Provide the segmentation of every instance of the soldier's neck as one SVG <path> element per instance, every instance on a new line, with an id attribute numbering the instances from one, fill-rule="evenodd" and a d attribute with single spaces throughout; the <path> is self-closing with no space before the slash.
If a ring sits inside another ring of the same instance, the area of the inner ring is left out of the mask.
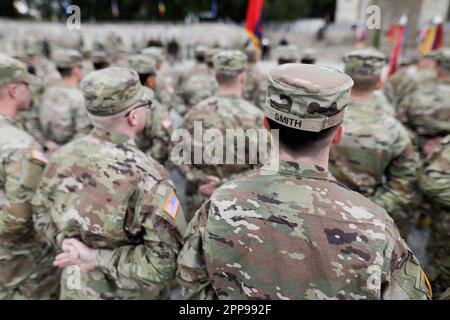
<path id="1" fill-rule="evenodd" d="M 329 163 L 329 158 L 330 148 L 317 152 L 313 155 L 304 154 L 300 155 L 293 155 L 285 151 L 280 148 L 279 153 L 279 160 L 284 161 L 299 163 L 309 164 L 320 167 L 328 171 Z"/>
<path id="2" fill-rule="evenodd" d="M 64 77 L 63 79 L 62 77 L 62 82 L 65 86 L 74 87 L 78 87 L 79 84 L 78 80 L 72 77 Z"/>
<path id="3" fill-rule="evenodd" d="M 0 114 L 13 118 L 15 118 L 17 115 L 17 109 L 15 106 L 10 103 L 3 101 L 0 100 Z"/>
<path id="4" fill-rule="evenodd" d="M 373 91 L 357 91 L 353 90 L 351 93 L 351 97 L 355 99 L 359 99 L 360 100 L 365 99 L 369 100 L 372 99 L 373 95 Z"/>
<path id="5" fill-rule="evenodd" d="M 239 86 L 222 86 L 222 84 L 219 88 L 219 92 L 223 94 L 230 95 L 235 95 L 239 97 L 241 97 L 242 93 L 242 88 Z"/>

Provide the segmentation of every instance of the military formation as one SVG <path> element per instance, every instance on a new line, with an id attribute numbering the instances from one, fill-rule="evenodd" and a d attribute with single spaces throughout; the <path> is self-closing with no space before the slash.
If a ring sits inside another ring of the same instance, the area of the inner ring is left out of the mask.
<path id="1" fill-rule="evenodd" d="M 177 42 L 148 41 L 145 45 L 126 50 L 120 38 L 110 37 L 106 46 L 94 49 L 54 46 L 48 55 L 39 41 L 19 54 L 0 52 L 0 299 L 61 299 L 65 300 L 156 299 L 407 300 L 446 299 L 450 285 L 450 103 L 450 49 L 442 49 L 404 64 L 393 76 L 383 82 L 383 71 L 387 63 L 386 54 L 370 47 L 345 54 L 343 71 L 317 64 L 317 55 L 314 49 L 282 44 L 273 53 L 277 65 L 267 75 L 260 67 L 260 51 L 251 40 L 227 45 L 198 43 L 193 51 L 193 63 L 187 68 L 179 68 L 185 62 L 177 53 Z M 426 261 L 419 261 L 406 242 L 412 230 L 418 228 L 429 230 Z M 243 150 L 239 150 L 239 135 L 215 145 L 205 137 L 207 132 L 222 135 L 252 131 L 265 134 L 245 136 Z M 232 163 L 216 158 L 231 151 Z M 271 150 L 270 154 L 252 154 L 263 146 Z M 176 140 L 180 131 L 193 138 Z"/>

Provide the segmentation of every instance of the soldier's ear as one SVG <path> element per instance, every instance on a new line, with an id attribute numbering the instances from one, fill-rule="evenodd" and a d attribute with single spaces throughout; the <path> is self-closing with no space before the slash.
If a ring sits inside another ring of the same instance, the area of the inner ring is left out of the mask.
<path id="1" fill-rule="evenodd" d="M 6 87 L 6 93 L 9 97 L 13 99 L 17 99 L 18 95 L 18 85 L 14 84 L 11 84 Z"/>
<path id="2" fill-rule="evenodd" d="M 336 131 L 333 138 L 332 144 L 335 145 L 339 145 L 341 142 L 345 134 L 345 128 L 343 124 L 342 123 Z"/>

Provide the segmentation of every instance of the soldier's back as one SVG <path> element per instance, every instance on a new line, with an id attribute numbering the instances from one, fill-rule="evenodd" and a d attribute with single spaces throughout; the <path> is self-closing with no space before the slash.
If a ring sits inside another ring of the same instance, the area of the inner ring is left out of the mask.
<path id="1" fill-rule="evenodd" d="M 330 156 L 330 170 L 337 179 L 352 189 L 357 191 L 367 196 L 372 196 L 377 187 L 381 186 L 384 173 L 394 158 L 399 156 L 405 149 L 410 141 L 406 131 L 399 121 L 392 117 L 375 109 L 373 101 L 357 100 L 353 99 L 352 104 L 346 111 L 346 117 L 344 121 L 345 131 L 345 136 L 339 145 L 332 146 Z"/>
<path id="2" fill-rule="evenodd" d="M 84 98 L 82 92 L 77 88 L 66 86 L 62 84 L 58 84 L 50 87 L 45 91 L 41 101 L 39 119 L 42 130 L 46 138 L 51 140 L 59 144 L 64 144 L 69 142 L 75 137 L 80 134 L 87 134 L 90 129 L 90 123 L 85 108 Z"/>
<path id="3" fill-rule="evenodd" d="M 144 243 L 143 225 L 159 217 L 173 225 L 176 221 L 162 212 L 165 200 L 173 190 L 172 183 L 163 167 L 140 151 L 131 138 L 94 129 L 88 136 L 76 140 L 59 149 L 53 156 L 43 177 L 40 188 L 34 202 L 41 205 L 47 201 L 53 202 L 48 206 L 52 221 L 65 238 L 77 238 L 90 248 L 112 250 L 125 246 L 137 246 Z M 61 299 L 155 299 L 168 298 L 167 284 L 156 283 L 150 286 L 142 286 L 134 279 L 125 279 L 121 282 L 112 279 L 102 270 L 98 269 L 88 273 L 81 274 L 80 287 L 76 290 L 70 286 L 71 268 L 66 268 L 63 272 Z M 159 271 L 164 272 L 164 265 Z M 156 235 L 144 235 L 151 237 Z"/>
<path id="4" fill-rule="evenodd" d="M 179 269 L 186 287 L 187 296 L 195 296 L 196 286 L 190 291 L 189 282 L 201 279 L 195 272 L 199 266 L 190 264 L 186 270 L 184 261 L 191 261 L 189 255 L 198 250 L 200 242 L 205 266 L 215 294 L 221 299 L 284 299 L 288 300 L 323 299 L 423 299 L 428 291 L 417 261 L 406 245 L 400 238 L 392 220 L 385 211 L 364 197 L 342 186 L 324 169 L 314 165 L 272 160 L 261 169 L 245 177 L 230 182 L 218 189 L 198 213 L 186 235 L 186 243 L 179 259 Z M 404 283 L 419 285 L 420 290 L 413 290 Z M 404 273 L 403 264 L 411 271 L 410 275 Z"/>
<path id="5" fill-rule="evenodd" d="M 53 249 L 38 240 L 33 228 L 31 200 L 45 165 L 38 143 L 15 122 L 10 118 L 0 115 L 0 266 L 0 299 L 43 299 L 56 298 L 57 292 L 58 274 L 52 265 L 54 254 Z"/>

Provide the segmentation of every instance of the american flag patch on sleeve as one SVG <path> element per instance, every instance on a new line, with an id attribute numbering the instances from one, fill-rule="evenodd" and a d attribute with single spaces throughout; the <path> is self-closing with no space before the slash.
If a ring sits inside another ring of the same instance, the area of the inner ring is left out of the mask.
<path id="1" fill-rule="evenodd" d="M 180 202 L 174 193 L 175 192 L 172 192 L 167 199 L 164 206 L 164 212 L 166 213 L 174 219 L 176 218 L 180 206 Z"/>

